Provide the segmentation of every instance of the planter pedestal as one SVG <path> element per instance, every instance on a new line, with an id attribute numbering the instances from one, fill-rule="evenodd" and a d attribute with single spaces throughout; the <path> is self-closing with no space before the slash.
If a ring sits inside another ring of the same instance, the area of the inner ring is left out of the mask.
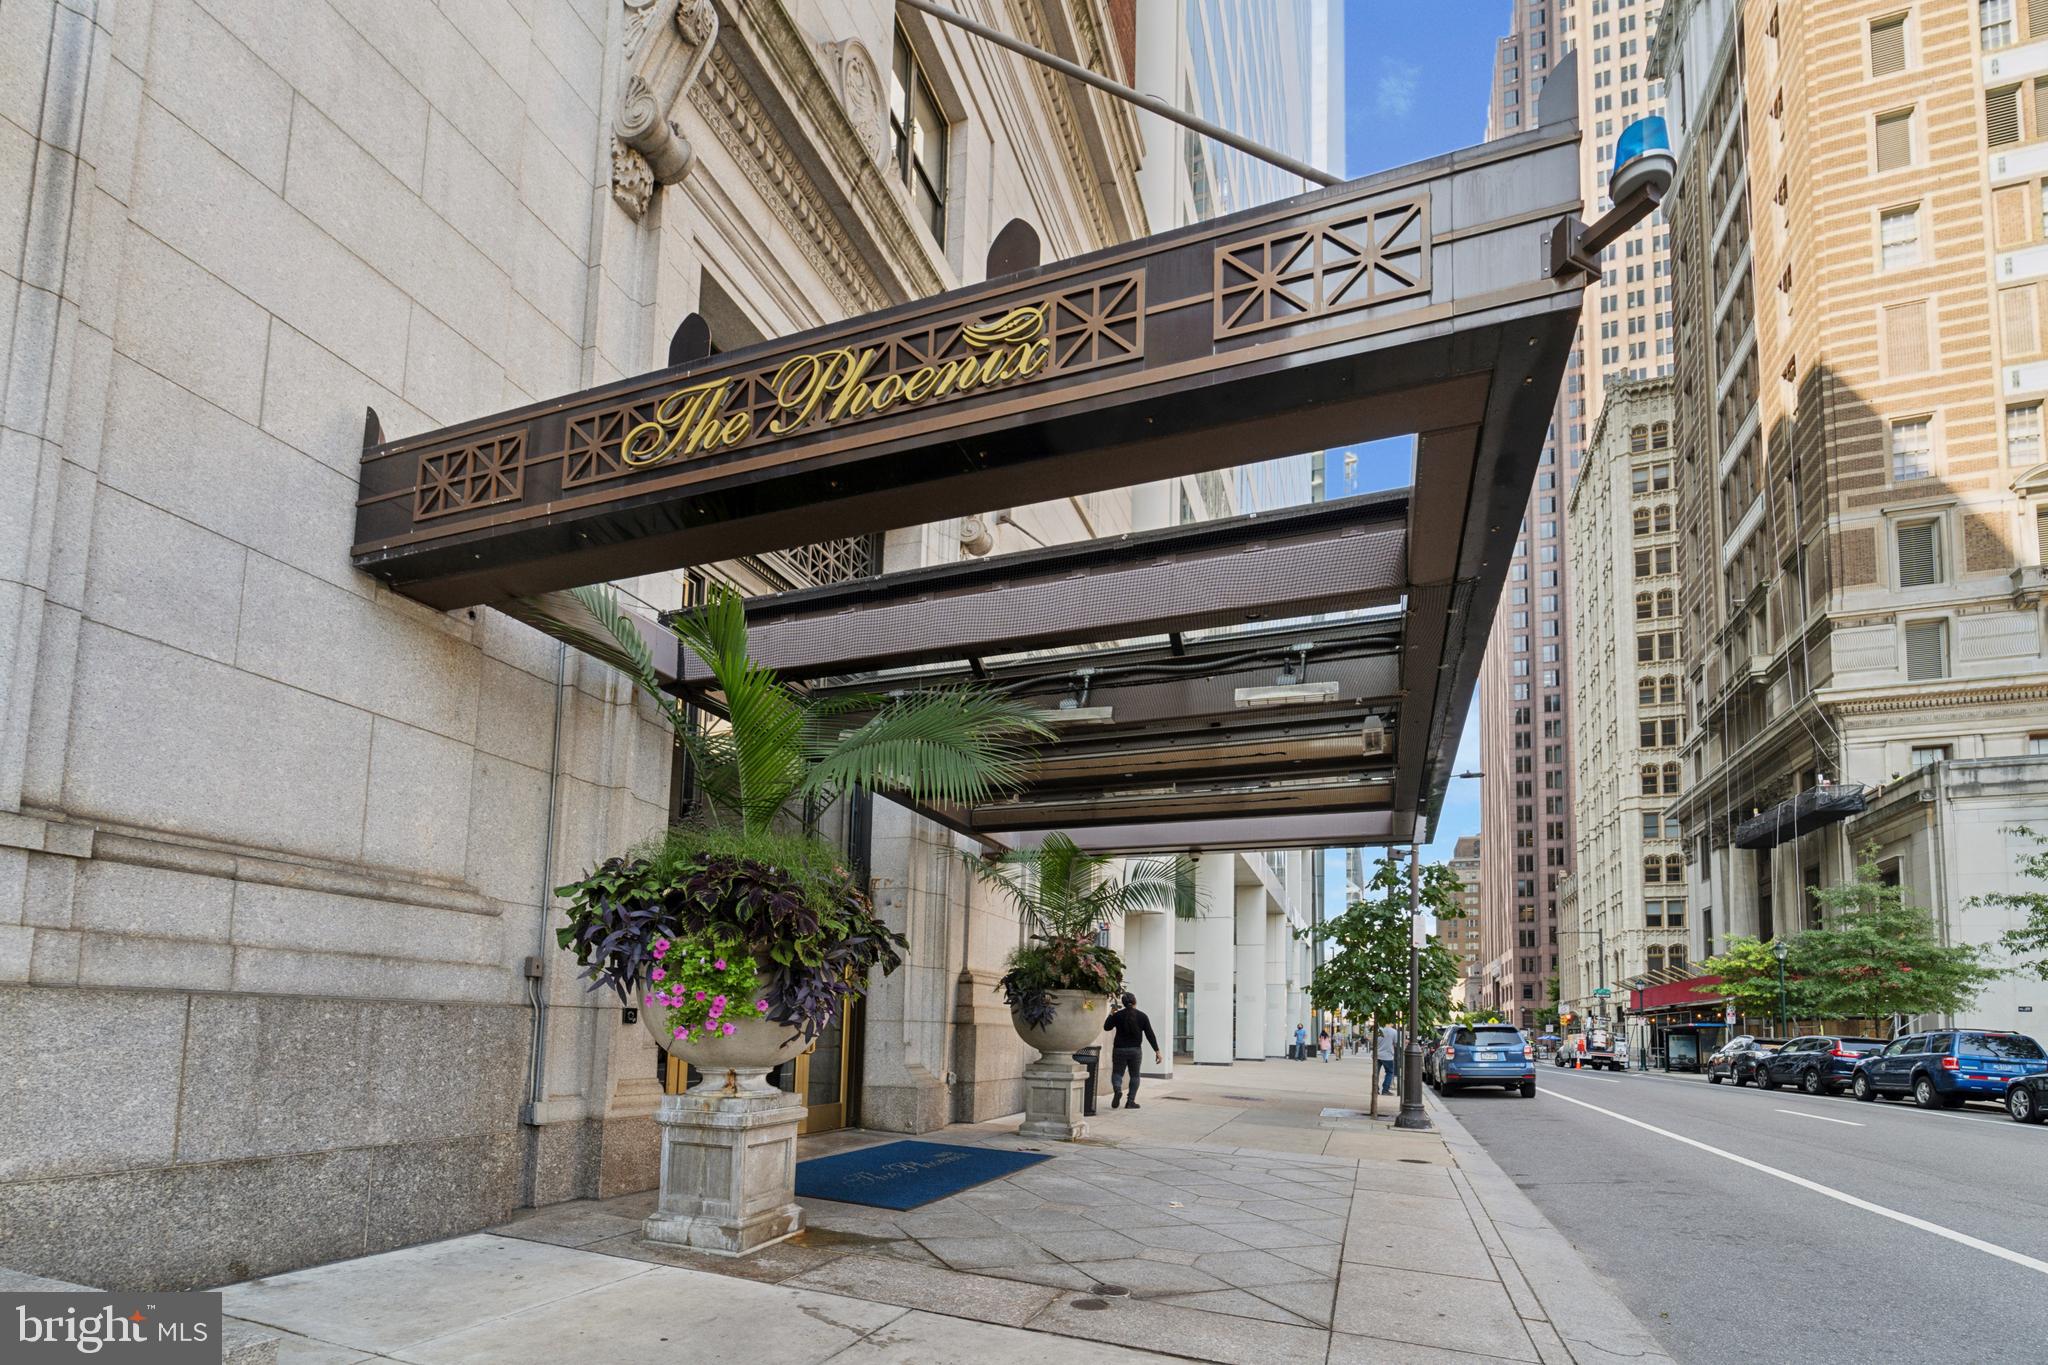
<path id="1" fill-rule="evenodd" d="M 1025 1119 L 1018 1133 L 1023 1137 L 1067 1141 L 1085 1136 L 1087 1130 L 1083 1115 L 1086 1070 L 1067 1053 L 1048 1053 L 1027 1066 L 1024 1073 L 1026 1090 Z"/>
<path id="2" fill-rule="evenodd" d="M 792 1195 L 798 1126 L 806 1111 L 800 1098 L 766 1085 L 767 1068 L 735 1067 L 682 1094 L 665 1096 L 657 1118 L 662 1134 L 659 1199 L 655 1212 L 642 1223 L 646 1239 L 718 1254 L 741 1256 L 787 1238 L 804 1228 L 804 1211 Z"/>

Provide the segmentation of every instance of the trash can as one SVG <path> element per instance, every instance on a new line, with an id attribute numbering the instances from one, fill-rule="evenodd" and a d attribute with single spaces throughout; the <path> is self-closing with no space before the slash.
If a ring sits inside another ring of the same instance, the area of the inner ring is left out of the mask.
<path id="1" fill-rule="evenodd" d="M 1084 1116 L 1094 1116 L 1097 1112 L 1097 1090 L 1100 1066 L 1100 1046 L 1096 1045 L 1076 1051 L 1072 1057 L 1086 1069 L 1087 1077 L 1084 1092 Z"/>

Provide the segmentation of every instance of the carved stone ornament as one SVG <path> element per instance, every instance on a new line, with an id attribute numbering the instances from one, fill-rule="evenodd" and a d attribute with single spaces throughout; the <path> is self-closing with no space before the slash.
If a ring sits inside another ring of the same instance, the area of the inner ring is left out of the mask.
<path id="1" fill-rule="evenodd" d="M 879 161 L 884 153 L 882 81 L 872 56 L 858 39 L 825 44 L 830 64 L 837 77 L 842 107 L 870 154 Z"/>
<path id="2" fill-rule="evenodd" d="M 612 144 L 612 191 L 615 201 L 636 221 L 643 216 L 648 208 L 655 185 L 654 174 L 645 157 L 615 137 Z"/>
<path id="3" fill-rule="evenodd" d="M 687 175 L 693 160 L 692 148 L 668 115 L 703 70 L 717 42 L 719 23 L 712 0 L 622 0 L 625 12 L 622 41 L 626 70 L 614 111 L 613 193 L 616 201 L 634 218 L 642 217 L 657 188 L 678 182 Z"/>

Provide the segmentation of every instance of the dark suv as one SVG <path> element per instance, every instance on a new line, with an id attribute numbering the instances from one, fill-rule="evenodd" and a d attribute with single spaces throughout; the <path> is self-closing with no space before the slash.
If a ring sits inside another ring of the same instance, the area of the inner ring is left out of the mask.
<path id="1" fill-rule="evenodd" d="M 1790 1039 L 1778 1051 L 1761 1054 L 1755 1062 L 1756 1079 L 1762 1089 L 1774 1089 L 1780 1085 L 1796 1085 L 1809 1095 L 1834 1094 L 1850 1086 L 1858 1063 L 1885 1050 L 1886 1040 L 1824 1035 L 1809 1035 Z"/>
<path id="2" fill-rule="evenodd" d="M 1761 1068 L 1761 1059 L 1780 1046 L 1779 1042 L 1763 1040 L 1746 1034 L 1729 1039 L 1709 1057 L 1706 1069 L 1709 1083 L 1719 1084 L 1725 1077 L 1739 1087 L 1757 1078 Z"/>
<path id="3" fill-rule="evenodd" d="M 1958 1107 L 1971 1098 L 2003 1101 L 2012 1082 L 2019 1077 L 2048 1072 L 2048 1055 L 2034 1038 L 2012 1032 L 1977 1030 L 1947 1030 L 1904 1036 L 1856 1065 L 1851 1088 L 1859 1100 L 1911 1095 L 1919 1108 Z"/>

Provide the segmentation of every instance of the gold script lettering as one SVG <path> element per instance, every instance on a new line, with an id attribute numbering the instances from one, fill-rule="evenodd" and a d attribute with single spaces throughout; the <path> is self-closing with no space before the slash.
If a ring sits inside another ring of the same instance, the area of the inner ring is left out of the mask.
<path id="1" fill-rule="evenodd" d="M 778 368 L 768 385 L 775 409 L 760 430 L 781 437 L 815 421 L 830 423 L 1034 376 L 1049 364 L 1052 341 L 1045 334 L 1047 311 L 1043 304 L 1014 308 L 992 322 L 964 325 L 959 332 L 967 353 L 869 380 L 884 351 L 880 346 L 834 348 L 792 356 Z M 650 417 L 628 430 L 619 453 L 622 465 L 636 470 L 686 456 L 734 447 L 757 434 L 752 413 L 723 411 L 734 385 L 731 377 L 692 384 L 665 395 Z"/>

